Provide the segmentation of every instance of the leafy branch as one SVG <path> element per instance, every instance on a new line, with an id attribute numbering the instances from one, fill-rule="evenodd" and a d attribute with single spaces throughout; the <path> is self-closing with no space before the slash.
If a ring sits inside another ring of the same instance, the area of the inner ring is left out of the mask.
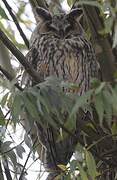
<path id="1" fill-rule="evenodd" d="M 29 63 L 26 58 L 15 46 L 9 39 L 1 29 L 0 30 L 0 39 L 4 44 L 12 53 L 18 60 L 29 74 L 36 82 L 40 82 L 39 74 L 35 71 Z M 1 70 L 3 71 L 2 68 Z"/>
<path id="2" fill-rule="evenodd" d="M 7 71 L 3 68 L 2 67 L 0 64 L 0 70 L 6 78 L 10 81 L 12 81 L 14 79 L 8 71 Z M 21 91 L 23 91 L 22 87 L 17 83 L 15 83 L 15 86 Z"/>
<path id="3" fill-rule="evenodd" d="M 19 32 L 27 47 L 29 48 L 29 42 L 21 27 L 16 17 L 13 12 L 12 8 L 10 6 L 7 2 L 6 0 L 2 0 L 7 9 L 13 20 Z"/>
<path id="4" fill-rule="evenodd" d="M 20 180 L 22 180 L 26 166 L 32 152 L 34 147 L 35 147 L 35 145 L 37 141 L 37 136 L 36 138 L 32 146 L 32 147 L 29 152 L 26 160 L 21 173 L 19 179 Z"/>

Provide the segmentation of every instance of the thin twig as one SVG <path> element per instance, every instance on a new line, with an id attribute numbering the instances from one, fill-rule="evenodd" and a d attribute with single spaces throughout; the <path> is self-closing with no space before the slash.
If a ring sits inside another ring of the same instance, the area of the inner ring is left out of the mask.
<path id="1" fill-rule="evenodd" d="M 40 160 L 38 156 L 27 168 L 26 170 L 28 170 L 32 165 L 33 167 L 33 165 L 36 161 Z M 39 172 L 40 172 L 40 171 L 39 170 Z"/>
<path id="2" fill-rule="evenodd" d="M 8 71 L 6 71 L 0 64 L 0 70 L 5 76 L 9 81 L 13 80 L 12 74 L 11 76 Z"/>
<path id="3" fill-rule="evenodd" d="M 17 145 L 13 147 L 8 150 L 1 153 L 2 156 L 3 154 L 3 156 L 8 153 L 16 149 L 17 147 L 18 146 L 23 144 L 24 142 L 24 140 L 21 141 L 23 142 L 21 142 Z"/>
<path id="4" fill-rule="evenodd" d="M 13 20 L 21 36 L 24 41 L 24 42 L 27 47 L 28 49 L 29 47 L 29 42 L 21 27 L 16 17 L 13 12 L 11 7 L 10 6 L 7 2 L 6 0 L 2 0 L 7 9 Z"/>
<path id="5" fill-rule="evenodd" d="M 24 180 L 22 179 L 23 177 L 26 166 L 31 154 L 34 147 L 37 141 L 37 138 L 36 138 L 31 149 L 30 150 L 24 165 L 22 171 L 20 175 L 19 180 Z"/>
<path id="6" fill-rule="evenodd" d="M 108 151 L 101 154 L 102 157 L 103 155 L 103 157 L 108 155 L 111 154 L 117 153 L 117 148 L 112 148 L 114 149 L 108 150 Z"/>
<path id="7" fill-rule="evenodd" d="M 27 60 L 26 58 L 15 46 L 8 38 L 2 30 L 0 28 L 0 39 L 4 44 L 12 53 L 18 60 L 22 65 L 30 76 L 32 77 L 34 81 L 39 82 L 40 82 L 39 74 L 38 74 Z"/>

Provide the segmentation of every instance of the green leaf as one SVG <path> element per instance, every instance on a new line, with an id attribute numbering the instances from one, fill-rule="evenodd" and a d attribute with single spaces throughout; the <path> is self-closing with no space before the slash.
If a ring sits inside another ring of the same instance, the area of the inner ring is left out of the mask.
<path id="1" fill-rule="evenodd" d="M 102 82 L 99 87 L 95 90 L 95 94 L 99 94 L 104 88 L 106 84 L 105 82 Z"/>
<path id="2" fill-rule="evenodd" d="M 102 95 L 101 93 L 95 96 L 95 103 L 94 101 L 95 108 L 99 117 L 100 124 L 102 127 L 103 122 L 104 112 L 104 107 Z"/>
<path id="3" fill-rule="evenodd" d="M 40 102 L 43 106 L 47 112 L 48 114 L 51 110 L 51 106 L 47 95 L 45 91 L 43 90 L 41 90 L 41 92 L 38 97 L 38 101 L 40 101 Z M 42 91 L 43 91 L 43 92 L 42 93 Z M 41 111 L 41 113 L 42 113 L 42 112 Z"/>
<path id="4" fill-rule="evenodd" d="M 115 122 L 112 124 L 111 133 L 112 131 L 112 135 L 117 135 L 117 122 Z"/>
<path id="5" fill-rule="evenodd" d="M 111 89 L 112 93 L 112 105 L 115 112 L 117 113 L 117 90 L 115 89 Z"/>
<path id="6" fill-rule="evenodd" d="M 15 168 L 17 164 L 17 160 L 15 152 L 12 150 L 11 150 L 7 152 L 7 156 L 9 157 L 14 166 Z"/>
<path id="7" fill-rule="evenodd" d="M 31 138 L 27 133 L 25 133 L 24 138 L 25 143 L 30 149 L 32 147 L 32 143 Z"/>
<path id="8" fill-rule="evenodd" d="M 74 5 L 75 0 L 67 0 L 68 5 L 71 7 L 72 7 L 73 3 Z"/>
<path id="9" fill-rule="evenodd" d="M 2 143 L 1 148 L 2 153 L 9 151 L 11 149 L 10 145 L 12 144 L 12 141 L 4 141 L 6 142 Z"/>
<path id="10" fill-rule="evenodd" d="M 32 118 L 36 119 L 39 115 L 37 108 L 35 104 L 36 102 L 35 103 L 35 99 L 30 93 L 30 97 L 29 98 L 29 94 L 25 93 L 23 96 L 24 104 L 25 108 L 27 111 L 32 117 Z"/>
<path id="11" fill-rule="evenodd" d="M 113 47 L 114 49 L 117 45 L 117 22 L 115 22 L 114 32 L 113 41 Z"/>
<path id="12" fill-rule="evenodd" d="M 58 165 L 57 165 L 62 171 L 66 171 L 67 169 L 66 165 L 60 164 Z"/>
<path id="13" fill-rule="evenodd" d="M 41 103 L 39 97 L 37 97 L 37 107 L 41 115 L 44 115 L 42 109 Z"/>
<path id="14" fill-rule="evenodd" d="M 103 92 L 103 99 L 105 114 L 105 118 L 109 126 L 110 127 L 111 127 L 112 119 L 112 112 L 113 114 L 112 109 L 112 95 L 110 93 L 108 89 L 105 89 Z"/>
<path id="15" fill-rule="evenodd" d="M 89 151 L 85 150 L 86 162 L 88 170 L 88 174 L 90 175 L 93 180 L 96 180 L 96 176 L 98 175 L 96 168 L 96 164 L 94 159 L 92 155 Z"/>
<path id="16" fill-rule="evenodd" d="M 70 163 L 70 171 L 73 172 L 76 170 L 77 165 L 77 161 L 76 160 L 72 160 Z"/>
<path id="17" fill-rule="evenodd" d="M 0 125 L 0 141 L 2 144 L 2 141 L 4 138 L 6 134 L 5 135 L 6 131 L 6 128 L 5 127 Z M 1 150 L 0 150 L 1 152 L 3 151 Z"/>
<path id="18" fill-rule="evenodd" d="M 5 121 L 3 112 L 2 111 L 0 107 L 0 125 L 3 125 L 1 126 L 5 125 Z"/>
<path id="19" fill-rule="evenodd" d="M 70 132 L 71 130 L 73 134 L 73 130 L 77 129 L 76 128 L 76 115 L 75 114 L 70 117 L 71 118 L 66 119 L 66 121 L 64 125 L 66 128 L 67 130 L 68 128 Z"/>
<path id="20" fill-rule="evenodd" d="M 15 149 L 16 149 L 17 155 L 22 159 L 23 158 L 23 154 L 25 151 L 24 147 L 20 144 L 18 145 L 17 145 Z"/>
<path id="21" fill-rule="evenodd" d="M 0 125 L 3 126 L 5 125 L 5 119 L 0 118 Z"/>
<path id="22" fill-rule="evenodd" d="M 16 40 L 14 35 L 13 34 L 12 30 L 9 28 L 5 28 L 2 22 L 0 20 L 0 26 L 3 30 L 13 42 L 19 49 L 23 48 L 21 49 L 25 49 L 25 45 L 23 44 L 18 43 Z M 8 88 L 9 90 L 9 87 Z"/>
<path id="23" fill-rule="evenodd" d="M 3 143 L 2 142 L 1 148 L 1 152 L 10 158 L 14 166 L 15 167 L 17 163 L 17 160 L 15 152 L 14 152 L 10 146 L 12 143 L 11 141 L 7 141 Z"/>
<path id="24" fill-rule="evenodd" d="M 21 16 L 24 12 L 26 7 L 26 3 L 23 1 L 19 1 L 19 5 L 20 5 L 18 9 L 18 11 L 16 15 L 19 20 L 20 20 Z"/>
<path id="25" fill-rule="evenodd" d="M 91 81 L 91 86 L 92 88 L 96 88 L 100 86 L 101 82 L 97 79 L 96 78 L 92 78 Z"/>
<path id="26" fill-rule="evenodd" d="M 83 180 L 88 180 L 87 174 L 86 173 L 80 164 L 81 163 L 76 164 L 78 165 L 78 168 L 80 172 L 81 178 Z"/>
<path id="27" fill-rule="evenodd" d="M 2 99 L 0 103 L 2 107 L 4 107 L 7 101 L 7 100 L 9 93 L 9 92 L 5 94 Z"/>
<path id="28" fill-rule="evenodd" d="M 108 16 L 110 17 L 106 18 L 104 22 L 105 26 L 105 34 L 107 34 L 111 32 L 113 24 L 113 17 L 112 16 Z"/>
<path id="29" fill-rule="evenodd" d="M 70 116 L 70 119 L 72 115 L 73 116 L 77 111 L 78 113 L 78 109 L 81 107 L 82 107 L 87 104 L 87 101 L 89 101 L 91 96 L 93 92 L 93 90 L 90 90 L 87 92 L 82 96 L 78 96 L 78 97 L 76 101 L 76 103 L 72 109 Z"/>
<path id="30" fill-rule="evenodd" d="M 0 16 L 5 19 L 9 20 L 9 19 L 3 8 L 0 6 Z"/>
<path id="31" fill-rule="evenodd" d="M 91 0 L 79 0 L 77 3 L 77 5 L 86 5 L 95 6 L 99 8 L 101 8 L 100 2 L 99 4 L 98 2 Z"/>
<path id="32" fill-rule="evenodd" d="M 11 112 L 13 120 L 17 121 L 19 117 L 20 113 L 21 115 L 22 105 L 22 99 L 20 94 L 16 94 L 16 95 L 13 102 L 11 110 Z"/>

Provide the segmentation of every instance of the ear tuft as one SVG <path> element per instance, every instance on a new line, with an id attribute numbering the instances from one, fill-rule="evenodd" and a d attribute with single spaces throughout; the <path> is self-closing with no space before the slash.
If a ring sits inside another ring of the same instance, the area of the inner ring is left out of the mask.
<path id="1" fill-rule="evenodd" d="M 80 20 L 83 14 L 83 10 L 80 8 L 76 8 L 72 10 L 71 11 L 68 15 L 70 18 L 75 18 L 79 20 Z"/>
<path id="2" fill-rule="evenodd" d="M 50 13 L 50 12 L 43 8 L 39 7 L 37 7 L 36 10 L 36 12 L 41 19 L 46 20 L 50 20 L 52 17 Z"/>

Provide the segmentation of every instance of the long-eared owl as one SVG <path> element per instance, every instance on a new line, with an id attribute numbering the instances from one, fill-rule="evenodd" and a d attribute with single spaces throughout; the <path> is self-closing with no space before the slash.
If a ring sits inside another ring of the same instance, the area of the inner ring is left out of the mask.
<path id="1" fill-rule="evenodd" d="M 86 38 L 82 27 L 79 22 L 82 15 L 82 9 L 76 9 L 72 10 L 69 14 L 64 14 L 64 13 L 53 15 L 45 9 L 41 8 L 36 9 L 38 15 L 40 19 L 39 23 L 32 34 L 30 44 L 30 49 L 28 55 L 27 53 L 27 58 L 34 68 L 39 74 L 40 81 L 44 81 L 45 77 L 52 76 L 59 77 L 65 81 L 78 84 L 79 88 L 78 89 L 78 95 L 84 94 L 90 87 L 91 82 L 91 78 L 98 77 L 98 64 L 96 60 L 94 51 L 90 42 Z M 74 151 L 74 148 L 78 142 L 71 136 L 64 140 L 59 142 L 57 140 L 55 137 L 56 131 L 53 127 L 49 126 L 44 129 L 37 121 L 36 125 L 37 133 L 41 142 L 45 147 L 44 156 L 45 160 L 42 161 L 46 164 L 46 168 L 52 169 L 56 169 L 58 168 L 57 164 L 67 164 L 71 157 Z M 77 126 L 76 128 L 75 135 L 77 135 Z M 34 129 L 34 135 L 36 133 Z"/>
<path id="2" fill-rule="evenodd" d="M 79 87 L 79 91 L 78 94 L 81 95 L 85 92 L 90 88 L 90 81 L 92 77 L 97 77 L 98 71 L 98 65 L 96 61 L 95 55 L 90 42 L 86 39 L 82 28 L 79 22 L 80 18 L 82 15 L 82 10 L 77 8 L 73 10 L 68 14 L 64 14 L 64 13 L 53 15 L 45 9 L 41 8 L 37 8 L 36 11 L 40 19 L 39 23 L 32 34 L 30 44 L 30 50 L 27 56 L 29 61 L 39 74 L 40 80 L 42 81 L 48 76 L 56 76 L 63 79 L 63 80 L 68 82 L 77 83 Z"/>

